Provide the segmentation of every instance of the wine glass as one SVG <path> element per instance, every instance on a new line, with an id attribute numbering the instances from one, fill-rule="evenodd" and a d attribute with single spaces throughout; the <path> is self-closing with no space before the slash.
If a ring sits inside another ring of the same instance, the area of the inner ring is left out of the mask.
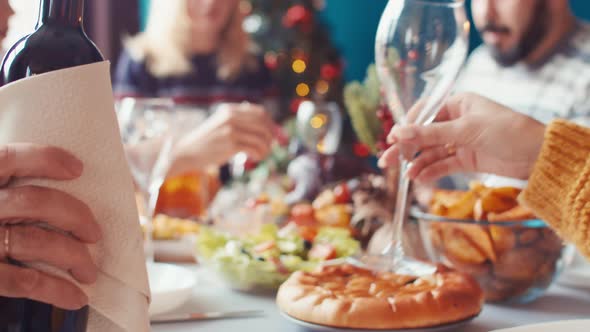
<path id="1" fill-rule="evenodd" d="M 336 153 L 340 144 L 342 133 L 343 121 L 341 113 L 336 103 L 330 102 L 331 103 L 305 101 L 300 104 L 298 109 L 296 121 L 296 129 L 299 137 L 306 148 L 315 153 L 319 153 L 325 155 L 332 155 Z"/>
<path id="2" fill-rule="evenodd" d="M 239 151 L 229 160 L 228 164 L 230 173 L 233 180 L 243 180 L 248 170 L 248 163 L 250 160 L 250 158 L 246 152 Z M 217 102 L 212 104 L 210 108 L 210 115 L 223 109 L 229 106 L 234 103 L 222 102 Z M 247 109 L 251 106 L 250 102 L 244 101 L 240 103 L 238 107 Z"/>
<path id="3" fill-rule="evenodd" d="M 427 125 L 432 122 L 450 93 L 467 56 L 470 24 L 466 16 L 463 0 L 390 0 L 381 18 L 377 33 L 375 46 L 377 71 L 388 107 L 398 124 L 403 125 L 412 124 Z M 406 174 L 409 162 L 417 153 L 415 147 L 405 145 L 401 147 L 400 168 L 400 178 L 395 211 L 391 227 L 393 236 L 390 243 L 378 259 L 374 257 L 365 258 L 366 262 L 375 262 L 389 270 L 417 275 L 427 274 L 433 272 L 433 267 L 415 261 L 405 256 L 402 245 L 403 237 L 403 225 L 408 216 L 410 200 L 410 181 Z"/>
<path id="4" fill-rule="evenodd" d="M 153 261 L 154 257 L 152 238 L 152 221 L 160 189 L 165 180 L 166 176 L 171 165 L 171 155 L 175 141 L 180 135 L 180 122 L 172 100 L 168 99 L 147 99 L 125 98 L 117 106 L 117 114 L 122 138 L 128 163 L 140 195 L 144 209 L 143 214 L 140 218 L 143 227 L 146 233 L 144 245 L 147 261 Z"/>
<path id="5" fill-rule="evenodd" d="M 327 183 L 333 180 L 331 176 L 334 165 L 334 159 L 333 155 L 337 152 L 341 142 L 343 127 L 343 118 L 339 107 L 335 102 L 313 101 L 305 101 L 300 104 L 297 112 L 296 123 L 296 132 L 304 147 L 306 147 L 318 166 L 322 171 L 322 182 Z"/>

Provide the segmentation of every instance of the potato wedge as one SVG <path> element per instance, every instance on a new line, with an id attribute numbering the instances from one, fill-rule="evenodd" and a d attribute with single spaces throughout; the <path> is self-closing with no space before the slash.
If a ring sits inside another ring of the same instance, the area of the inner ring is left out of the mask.
<path id="1" fill-rule="evenodd" d="M 446 255 L 454 258 L 464 263 L 475 264 L 482 264 L 488 259 L 487 255 L 470 239 L 469 239 L 467 234 L 460 229 L 453 227 L 446 227 L 443 231 L 443 245 Z"/>
<path id="2" fill-rule="evenodd" d="M 440 190 L 435 190 L 433 194 L 431 206 L 435 204 L 441 205 L 447 207 L 456 204 L 466 193 L 463 191 L 444 190 L 438 189 Z"/>
<path id="3" fill-rule="evenodd" d="M 489 231 L 493 244 L 493 246 L 497 255 L 501 255 L 506 252 L 512 249 L 516 246 L 517 242 L 517 237 L 514 230 L 508 227 L 494 226 L 489 226 Z"/>
<path id="4" fill-rule="evenodd" d="M 477 201 L 476 195 L 472 192 L 465 192 L 460 199 L 453 204 L 447 207 L 447 213 L 446 217 L 456 219 L 468 219 L 473 218 L 474 210 L 474 206 Z"/>
<path id="5" fill-rule="evenodd" d="M 493 262 L 497 261 L 497 256 L 493 245 L 491 236 L 486 227 L 477 225 L 460 225 L 454 226 L 458 229 L 465 234 L 470 241 L 475 245 L 484 256 Z"/>
<path id="6" fill-rule="evenodd" d="M 518 205 L 517 201 L 513 198 L 505 195 L 503 193 L 499 193 L 495 188 L 486 192 L 481 198 L 481 207 L 483 211 L 487 214 L 492 213 L 501 213 L 511 209 Z"/>

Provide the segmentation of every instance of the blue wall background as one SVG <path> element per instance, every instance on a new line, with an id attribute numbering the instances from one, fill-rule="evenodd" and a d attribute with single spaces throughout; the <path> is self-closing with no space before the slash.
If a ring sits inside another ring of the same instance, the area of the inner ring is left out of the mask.
<path id="1" fill-rule="evenodd" d="M 332 29 L 334 41 L 341 51 L 347 63 L 345 75 L 347 80 L 360 80 L 364 78 L 367 66 L 374 61 L 374 37 L 380 16 L 388 0 L 326 0 L 326 8 L 321 14 L 323 21 Z M 570 0 L 571 6 L 578 17 L 590 21 L 590 0 Z M 141 7 L 142 22 L 144 22 L 148 10 L 149 0 L 142 0 Z M 476 46 L 481 42 L 477 34 L 473 32 L 471 40 L 472 47 Z M 467 0 L 468 8 L 471 1 Z"/>

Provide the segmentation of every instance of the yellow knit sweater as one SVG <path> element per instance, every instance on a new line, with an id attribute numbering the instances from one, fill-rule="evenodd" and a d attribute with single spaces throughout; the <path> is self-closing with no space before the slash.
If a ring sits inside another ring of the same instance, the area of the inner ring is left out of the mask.
<path id="1" fill-rule="evenodd" d="M 539 157 L 535 165 L 526 190 L 522 194 L 521 201 L 530 208 L 541 218 L 550 224 L 562 238 L 575 244 L 584 256 L 590 259 L 590 129 L 562 120 L 556 120 L 547 127 L 544 144 Z"/>

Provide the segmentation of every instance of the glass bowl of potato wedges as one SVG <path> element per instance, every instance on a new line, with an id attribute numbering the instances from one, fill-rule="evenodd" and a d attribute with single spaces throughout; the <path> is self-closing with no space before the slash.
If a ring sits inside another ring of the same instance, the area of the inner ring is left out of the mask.
<path id="1" fill-rule="evenodd" d="M 517 202 L 521 189 L 509 187 L 490 188 L 478 183 L 471 183 L 468 190 L 434 190 L 428 207 L 414 207 L 411 212 L 412 221 L 417 223 L 422 243 L 420 244 L 430 260 L 470 274 L 476 278 L 485 292 L 486 301 L 497 303 L 529 303 L 541 297 L 547 289 L 573 258 L 574 252 L 573 248 L 565 244 L 558 236 L 544 221 L 539 219 L 529 210 Z"/>

